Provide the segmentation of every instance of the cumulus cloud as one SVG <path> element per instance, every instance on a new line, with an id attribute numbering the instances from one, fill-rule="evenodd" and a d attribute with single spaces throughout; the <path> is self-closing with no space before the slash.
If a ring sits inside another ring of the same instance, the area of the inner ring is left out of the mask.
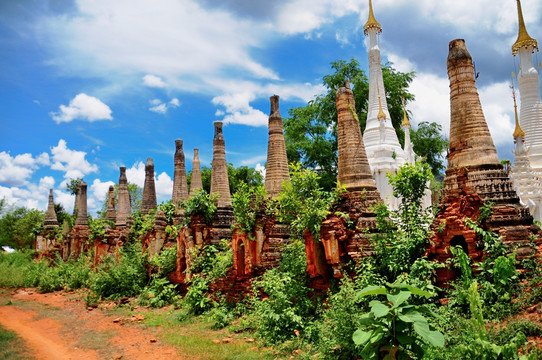
<path id="1" fill-rule="evenodd" d="M 41 166 L 49 165 L 49 157 L 47 153 L 43 153 L 34 158 L 30 153 L 20 154 L 12 157 L 9 152 L 3 151 L 0 154 L 0 183 L 10 186 L 21 186 L 27 184 L 33 173 Z"/>
<path id="2" fill-rule="evenodd" d="M 180 107 L 181 103 L 177 98 L 173 98 L 167 103 L 165 103 L 158 99 L 154 99 L 150 101 L 151 106 L 152 105 L 149 109 L 150 111 L 161 114 L 166 114 L 169 109 Z"/>
<path id="3" fill-rule="evenodd" d="M 92 122 L 100 120 L 111 120 L 113 119 L 111 115 L 112 112 L 108 105 L 107 105 L 97 98 L 81 93 L 80 93 L 71 100 L 68 106 L 60 105 L 58 112 L 51 112 L 50 115 L 57 124 L 64 122 L 70 122 L 74 120 L 82 120 Z"/>
<path id="4" fill-rule="evenodd" d="M 260 165 L 259 163 L 267 160 L 267 154 L 261 154 L 263 155 L 254 156 L 250 158 L 242 160 L 241 163 L 241 165 L 245 166 L 254 165 Z"/>
<path id="5" fill-rule="evenodd" d="M 166 83 L 159 77 L 154 75 L 148 74 L 143 77 L 143 82 L 145 86 L 151 87 L 162 88 L 166 87 Z"/>
<path id="6" fill-rule="evenodd" d="M 265 166 L 264 166 L 259 163 L 257 163 L 255 167 L 255 170 L 259 172 L 264 178 L 265 179 L 266 174 L 266 170 Z"/>
<path id="7" fill-rule="evenodd" d="M 483 108 L 483 110 L 491 135 L 496 146 L 507 143 L 510 144 L 513 140 L 513 135 L 515 125 L 513 116 L 513 102 L 509 83 L 505 82 L 501 83 L 497 83 L 479 89 L 480 100 Z"/>
<path id="8" fill-rule="evenodd" d="M 64 139 L 60 139 L 57 145 L 51 148 L 52 162 L 51 169 L 65 172 L 64 173 L 64 178 L 66 179 L 81 178 L 88 174 L 93 173 L 98 171 L 98 165 L 89 163 L 85 158 L 87 153 L 83 151 L 72 150 L 67 147 L 67 143 Z"/>
<path id="9" fill-rule="evenodd" d="M 49 176 L 44 176 L 36 183 L 28 183 L 23 187 L 14 186 L 10 187 L 0 186 L 0 198 L 4 198 L 9 205 L 20 206 L 42 210 L 45 210 L 47 206 L 49 189 L 54 188 L 55 181 L 53 177 Z"/>
<path id="10" fill-rule="evenodd" d="M 253 108 L 249 103 L 251 101 L 255 99 L 254 94 L 245 92 L 245 93 L 228 94 L 216 97 L 212 99 L 212 104 L 226 107 L 223 122 L 227 124 L 230 123 L 240 124 L 254 126 L 267 126 L 268 116 L 261 111 Z"/>
<path id="11" fill-rule="evenodd" d="M 103 182 L 99 179 L 94 179 L 93 183 L 89 187 L 87 199 L 87 206 L 89 211 L 94 212 L 101 210 L 103 204 L 106 199 L 108 192 L 110 186 L 114 186 L 116 184 L 112 181 L 107 181 Z"/>

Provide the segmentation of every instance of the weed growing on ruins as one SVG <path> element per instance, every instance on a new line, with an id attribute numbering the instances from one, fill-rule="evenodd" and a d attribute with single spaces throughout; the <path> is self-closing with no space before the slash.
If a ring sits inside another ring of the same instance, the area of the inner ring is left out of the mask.
<path id="1" fill-rule="evenodd" d="M 337 202 L 341 194 L 345 191 L 343 187 L 331 192 L 325 191 L 319 186 L 319 177 L 317 173 L 308 169 L 302 169 L 300 163 L 292 163 L 290 166 L 290 180 L 283 183 L 283 190 L 278 198 L 278 217 L 281 222 L 289 224 L 292 232 L 292 237 L 296 239 L 303 239 L 304 232 L 308 231 L 317 242 L 320 238 L 320 227 L 322 222 L 330 213 L 330 209 L 333 204 Z"/>
<path id="2" fill-rule="evenodd" d="M 107 238 L 108 230 L 115 227 L 115 222 L 107 220 L 98 218 L 96 219 L 89 217 L 89 230 L 88 243 L 93 244 L 96 239 L 100 239 L 102 242 L 107 243 Z"/>
<path id="3" fill-rule="evenodd" d="M 168 225 L 172 225 L 174 220 L 175 212 L 176 214 L 176 209 L 175 205 L 172 200 L 168 200 L 170 201 L 159 203 L 158 208 L 159 210 L 164 212 L 166 219 Z"/>
<path id="4" fill-rule="evenodd" d="M 233 210 L 235 221 L 233 227 L 235 227 L 244 233 L 248 234 L 250 240 L 254 238 L 253 232 L 256 222 L 256 214 L 260 211 L 264 204 L 267 195 L 263 185 L 255 186 L 250 187 L 242 181 L 238 186 L 238 190 L 232 197 Z"/>
<path id="5" fill-rule="evenodd" d="M 186 226 L 190 224 L 191 216 L 197 214 L 203 215 L 207 223 L 210 223 L 217 208 L 215 203 L 218 198 L 219 194 L 209 194 L 204 190 L 199 190 L 185 202 L 182 207 L 184 208 L 185 223 L 182 224 Z"/>

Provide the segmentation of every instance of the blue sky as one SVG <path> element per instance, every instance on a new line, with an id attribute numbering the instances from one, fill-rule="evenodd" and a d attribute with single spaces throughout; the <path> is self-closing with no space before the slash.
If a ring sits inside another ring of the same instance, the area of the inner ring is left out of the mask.
<path id="1" fill-rule="evenodd" d="M 89 211 L 99 209 L 109 186 L 118 180 L 120 165 L 128 167 L 128 181 L 143 185 L 145 158 L 154 158 L 159 202 L 170 199 L 172 186 L 174 139 L 182 138 L 189 171 L 194 148 L 199 148 L 202 165 L 209 166 L 212 156 L 213 121 L 224 120 L 227 160 L 237 166 L 262 167 L 266 158 L 269 97 L 274 94 L 281 95 L 281 114 L 286 117 L 289 108 L 300 106 L 323 91 L 320 79 L 330 72 L 330 62 L 355 57 L 368 71 L 366 46 L 363 28 L 368 12 L 368 0 L 278 0 L 273 2 L 248 0 L 115 0 L 5 0 L 0 2 L 0 194 L 12 204 L 45 209 L 49 188 L 54 188 L 55 200 L 71 210 L 74 199 L 64 191 L 66 180 L 83 176 L 89 187 Z M 418 72 L 411 89 L 417 100 L 409 105 L 414 126 L 421 121 L 438 121 L 449 132 L 449 104 L 446 59 L 449 40 L 463 37 L 480 73 L 478 85 L 485 114 L 501 158 L 512 158 L 513 106 L 509 85 L 512 72 L 517 72 L 518 60 L 511 55 L 511 47 L 517 35 L 516 1 L 512 0 L 373 0 L 376 19 L 382 24 L 381 49 L 383 57 L 393 62 L 398 70 Z M 542 42 L 542 3 L 537 0 L 522 0 L 527 28 L 531 36 Z M 533 61 L 542 62 L 542 55 L 534 54 Z"/>

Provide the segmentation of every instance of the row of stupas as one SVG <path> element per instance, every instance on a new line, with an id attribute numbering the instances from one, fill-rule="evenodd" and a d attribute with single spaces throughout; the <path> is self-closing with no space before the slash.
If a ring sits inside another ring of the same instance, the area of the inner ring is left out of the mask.
<path id="1" fill-rule="evenodd" d="M 514 91 L 515 130 L 513 134 L 515 145 L 515 160 L 510 172 L 515 188 L 519 195 L 523 204 L 528 207 L 535 219 L 542 222 L 542 104 L 540 96 L 538 71 L 533 62 L 532 54 L 538 50 L 537 41 L 528 34 L 523 17 L 520 0 L 517 0 L 518 21 L 519 27 L 517 40 L 512 47 L 512 54 L 519 57 L 519 71 L 517 75 L 520 97 L 520 117 L 519 121 L 515 95 Z"/>

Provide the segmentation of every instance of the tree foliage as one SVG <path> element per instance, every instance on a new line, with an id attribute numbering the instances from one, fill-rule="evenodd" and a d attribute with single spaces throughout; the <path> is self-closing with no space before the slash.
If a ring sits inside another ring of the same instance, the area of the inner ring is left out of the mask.
<path id="1" fill-rule="evenodd" d="M 132 212 L 136 212 L 140 211 L 142 199 L 143 189 L 136 184 L 132 183 L 128 183 L 127 186 L 130 197 Z M 107 211 L 108 203 L 108 193 L 106 193 L 104 201 L 102 204 L 101 210 L 98 211 L 98 216 L 103 219 L 105 219 Z M 114 185 L 114 189 L 115 207 L 118 208 L 118 197 L 119 185 L 118 183 Z"/>
<path id="2" fill-rule="evenodd" d="M 263 184 L 263 175 L 255 169 L 245 166 L 235 167 L 230 162 L 228 165 L 228 176 L 230 187 L 230 193 L 235 195 L 242 183 L 247 184 L 250 188 L 259 186 Z M 202 186 L 206 192 L 210 193 L 212 170 L 212 168 L 205 166 L 201 168 Z M 187 174 L 187 180 L 189 187 L 191 183 L 192 171 L 191 169 Z"/>
<path id="3" fill-rule="evenodd" d="M 444 162 L 444 153 L 447 149 L 449 145 L 449 141 L 442 134 L 442 127 L 439 123 L 420 122 L 416 130 L 411 129 L 411 140 L 413 144 L 414 153 L 424 157 L 426 161 L 429 165 L 434 176 L 437 176 L 441 171 L 445 169 Z"/>
<path id="4" fill-rule="evenodd" d="M 7 246 L 18 249 L 32 248 L 34 244 L 36 234 L 39 230 L 45 217 L 45 213 L 42 211 L 34 209 L 28 209 L 24 207 L 7 208 L 0 219 L 0 245 Z"/>

